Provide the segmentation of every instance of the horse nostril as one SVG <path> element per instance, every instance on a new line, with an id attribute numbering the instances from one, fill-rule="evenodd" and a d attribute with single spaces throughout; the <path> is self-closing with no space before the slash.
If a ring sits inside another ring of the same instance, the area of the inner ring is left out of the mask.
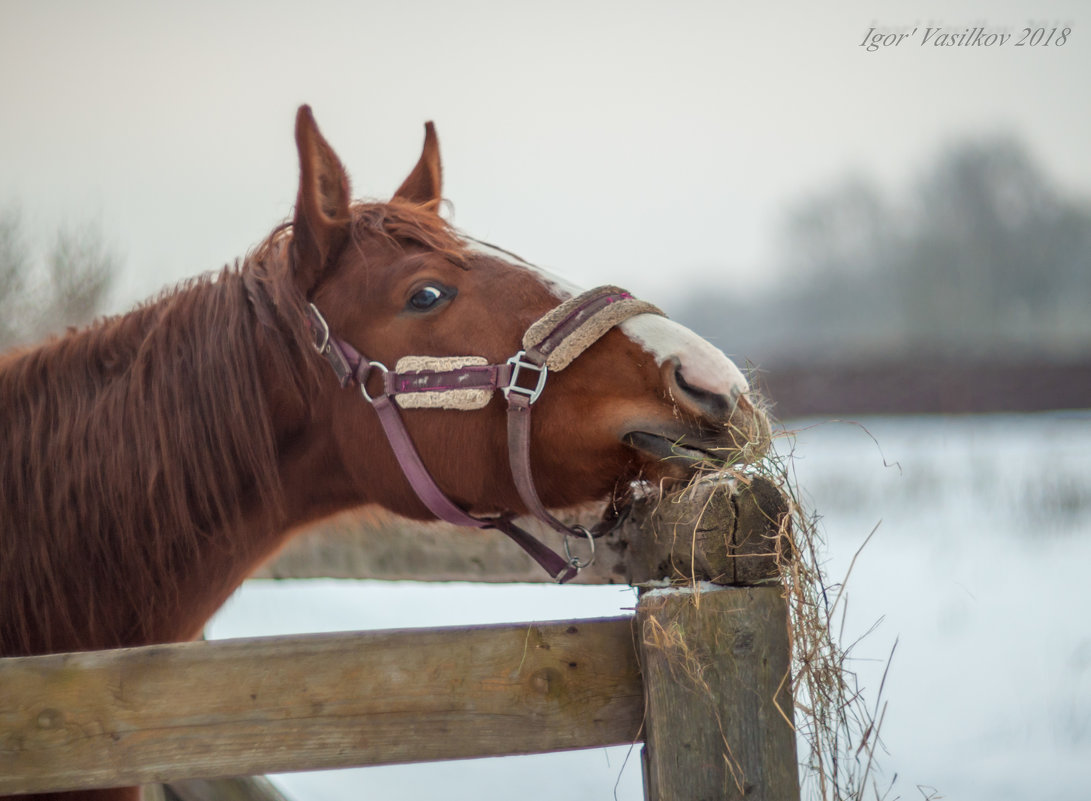
<path id="1" fill-rule="evenodd" d="M 689 410 L 716 419 L 727 419 L 734 410 L 742 393 L 736 390 L 731 397 L 692 385 L 686 380 L 680 363 L 676 363 L 673 372 L 673 384 L 679 395 L 676 399 L 682 407 L 690 407 Z"/>

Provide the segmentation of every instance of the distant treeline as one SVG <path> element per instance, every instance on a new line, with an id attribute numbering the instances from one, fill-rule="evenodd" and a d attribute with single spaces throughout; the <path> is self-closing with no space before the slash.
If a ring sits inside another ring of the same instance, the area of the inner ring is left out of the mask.
<path id="1" fill-rule="evenodd" d="M 791 206 L 780 234 L 781 272 L 791 278 L 764 297 L 739 299 L 702 290 L 678 316 L 736 356 L 747 358 L 769 373 L 801 374 L 815 366 L 859 371 L 871 364 L 875 381 L 883 380 L 889 391 L 915 392 L 909 381 L 898 390 L 898 365 L 918 376 L 928 364 L 941 365 L 953 381 L 961 367 L 995 365 L 994 373 L 1007 371 L 1004 365 L 1078 365 L 1091 356 L 1091 201 L 1067 193 L 1051 182 L 1021 143 L 1007 136 L 955 144 L 941 152 L 930 167 L 897 196 L 887 196 L 872 180 L 856 176 Z M 908 411 L 945 411 L 908 397 L 900 404 L 878 403 Z"/>

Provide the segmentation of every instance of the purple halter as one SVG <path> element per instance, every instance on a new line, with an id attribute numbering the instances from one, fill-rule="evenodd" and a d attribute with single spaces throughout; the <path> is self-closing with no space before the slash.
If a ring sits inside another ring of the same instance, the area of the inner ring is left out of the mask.
<path id="1" fill-rule="evenodd" d="M 439 365 L 440 369 L 416 369 L 397 372 L 376 361 L 371 361 L 349 344 L 333 335 L 324 317 L 313 304 L 309 304 L 307 321 L 316 350 L 329 362 L 343 388 L 355 383 L 376 412 L 403 472 L 419 499 L 438 518 L 457 525 L 502 531 L 519 545 L 560 584 L 568 581 L 594 561 L 594 537 L 584 526 L 566 526 L 545 509 L 535 488 L 530 461 L 531 408 L 544 390 L 549 372 L 562 369 L 608 330 L 637 313 L 663 313 L 615 286 L 595 288 L 561 304 L 534 323 L 523 337 L 523 349 L 502 364 L 484 364 L 480 358 L 431 359 L 413 356 L 418 363 Z M 482 392 L 481 402 L 473 406 L 445 406 L 441 400 L 433 405 L 449 408 L 479 408 L 499 389 L 507 400 L 508 453 L 514 483 L 529 512 L 563 535 L 587 538 L 592 552 L 587 562 L 571 556 L 566 538 L 564 558 L 512 522 L 510 515 L 478 519 L 460 508 L 443 493 L 423 464 L 393 400 L 400 396 L 399 405 L 419 406 L 410 399 L 416 393 L 442 393 Z M 377 395 L 370 395 L 366 384 L 375 372 L 381 376 L 382 387 Z M 475 362 L 444 368 L 444 362 Z"/>

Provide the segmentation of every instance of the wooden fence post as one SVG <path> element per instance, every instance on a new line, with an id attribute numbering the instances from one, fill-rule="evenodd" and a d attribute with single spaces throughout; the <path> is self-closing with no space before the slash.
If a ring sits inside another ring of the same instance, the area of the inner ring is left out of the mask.
<path id="1" fill-rule="evenodd" d="M 645 790 L 647 801 L 711 801 L 715 799 L 758 801 L 792 801 L 800 798 L 790 677 L 788 616 L 781 583 L 777 579 L 781 528 L 787 525 L 787 505 L 781 493 L 768 481 L 757 479 L 729 494 L 719 485 L 696 487 L 694 493 L 673 508 L 659 508 L 654 515 L 639 515 L 641 531 L 626 534 L 632 545 L 627 565 L 630 576 L 640 579 L 665 569 L 688 580 L 688 585 L 645 591 L 638 602 L 636 622 L 645 695 Z"/>
<path id="2" fill-rule="evenodd" d="M 656 590 L 643 595 L 636 610 L 646 707 L 646 798 L 650 801 L 711 801 L 715 799 L 746 799 L 750 801 L 786 801 L 799 798 L 798 771 L 792 715 L 792 698 L 788 681 L 789 655 L 785 605 L 780 586 L 740 587 L 711 587 L 704 588 Z"/>

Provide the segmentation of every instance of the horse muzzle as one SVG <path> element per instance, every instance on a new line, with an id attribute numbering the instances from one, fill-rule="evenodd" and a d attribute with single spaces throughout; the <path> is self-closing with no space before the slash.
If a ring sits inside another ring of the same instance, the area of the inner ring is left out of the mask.
<path id="1" fill-rule="evenodd" d="M 663 384 L 673 406 L 671 419 L 634 422 L 622 435 L 621 440 L 657 465 L 657 472 L 684 478 L 702 469 L 718 469 L 757 461 L 767 452 L 771 439 L 771 430 L 767 417 L 745 385 L 735 387 L 727 394 L 708 390 L 687 381 L 680 360 L 675 357 L 665 361 L 661 368 Z"/>

